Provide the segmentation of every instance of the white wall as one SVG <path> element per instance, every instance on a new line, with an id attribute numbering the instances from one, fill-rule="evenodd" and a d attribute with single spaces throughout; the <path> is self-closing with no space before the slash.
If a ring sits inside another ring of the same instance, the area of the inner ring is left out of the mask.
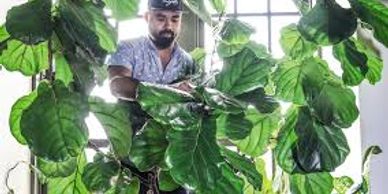
<path id="1" fill-rule="evenodd" d="M 29 161 L 29 152 L 27 148 L 17 143 L 11 135 L 8 125 L 8 117 L 12 104 L 20 97 L 28 93 L 31 83 L 29 79 L 18 73 L 9 73 L 3 67 L 0 71 L 0 194 L 6 194 L 7 192 L 4 181 L 7 170 L 11 168 L 18 161 Z M 14 190 L 16 194 L 26 194 L 30 193 L 30 174 L 27 165 L 21 165 L 12 172 L 10 178 L 10 185 Z M 4 24 L 7 10 L 14 5 L 24 2 L 24 0 L 0 0 L 0 24 Z"/>
<path id="2" fill-rule="evenodd" d="M 380 45 L 379 45 L 384 63 L 383 76 L 382 80 L 374 86 L 364 83 L 360 88 L 360 99 L 361 121 L 362 145 L 363 150 L 372 145 L 378 145 L 383 149 L 383 153 L 373 158 L 371 162 L 371 194 L 382 194 L 387 193 L 388 189 L 387 179 L 388 171 L 388 105 L 388 49 Z"/>

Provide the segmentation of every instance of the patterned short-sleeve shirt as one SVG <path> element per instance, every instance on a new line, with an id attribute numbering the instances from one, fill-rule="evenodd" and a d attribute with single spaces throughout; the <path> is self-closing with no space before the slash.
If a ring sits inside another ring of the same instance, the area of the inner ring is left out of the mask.
<path id="1" fill-rule="evenodd" d="M 157 52 L 157 49 L 148 37 L 141 37 L 139 38 L 120 42 L 117 51 L 108 57 L 107 62 L 108 66 L 123 66 L 132 71 L 132 77 L 140 81 L 162 84 L 169 84 L 195 73 L 195 65 L 190 55 L 183 50 L 177 43 L 174 46 L 171 58 L 164 71 L 162 64 Z"/>

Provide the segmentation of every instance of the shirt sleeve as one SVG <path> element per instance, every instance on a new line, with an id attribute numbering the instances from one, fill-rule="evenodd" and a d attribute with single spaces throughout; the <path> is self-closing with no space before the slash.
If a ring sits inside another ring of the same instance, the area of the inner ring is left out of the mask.
<path id="1" fill-rule="evenodd" d="M 108 56 L 107 60 L 106 64 L 107 62 L 108 67 L 113 66 L 122 66 L 132 71 L 133 70 L 134 58 L 134 50 L 132 45 L 126 42 L 120 42 L 116 51 L 116 52 Z"/>

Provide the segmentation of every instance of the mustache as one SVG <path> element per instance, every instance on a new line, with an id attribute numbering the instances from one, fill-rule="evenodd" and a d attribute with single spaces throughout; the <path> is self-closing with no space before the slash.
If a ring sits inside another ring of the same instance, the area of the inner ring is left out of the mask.
<path id="1" fill-rule="evenodd" d="M 160 32 L 159 35 L 168 34 L 172 35 L 170 36 L 175 36 L 175 33 L 173 31 L 169 30 L 164 30 Z"/>

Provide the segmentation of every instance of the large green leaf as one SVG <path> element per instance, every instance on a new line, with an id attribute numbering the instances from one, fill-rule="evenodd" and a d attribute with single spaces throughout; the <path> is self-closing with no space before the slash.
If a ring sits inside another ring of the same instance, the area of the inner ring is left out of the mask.
<path id="1" fill-rule="evenodd" d="M 243 181 L 235 175 L 230 167 L 226 163 L 221 155 L 220 151 L 215 138 L 215 119 L 208 120 L 204 119 L 201 123 L 200 127 L 196 128 L 192 128 L 188 131 L 170 130 L 168 136 L 169 145 L 166 152 L 166 162 L 170 168 L 170 172 L 175 181 L 181 185 L 193 189 L 199 193 L 242 193 Z"/>
<path id="2" fill-rule="evenodd" d="M 140 83 L 138 86 L 138 94 L 137 99 L 140 104 L 145 111 L 152 116 L 155 120 L 164 124 L 171 124 L 173 128 L 184 130 L 192 130 L 189 128 L 193 127 L 196 128 L 198 124 L 199 116 L 196 112 L 196 110 L 200 111 L 201 107 L 197 106 L 194 102 L 194 98 L 188 93 L 175 89 L 161 85 L 145 83 Z"/>
<path id="3" fill-rule="evenodd" d="M 254 109 L 250 108 L 247 112 L 246 118 L 253 124 L 252 130 L 249 136 L 242 140 L 234 142 L 242 153 L 246 154 L 250 156 L 255 157 L 259 156 L 263 154 L 267 151 L 267 147 L 273 132 L 278 129 L 280 118 L 280 111 L 278 110 L 270 114 L 263 114 Z"/>
<path id="4" fill-rule="evenodd" d="M 77 167 L 77 158 L 70 158 L 69 160 L 62 162 L 54 162 L 45 160 L 41 158 L 38 158 L 37 162 L 37 166 L 42 173 L 46 176 L 51 178 L 56 177 L 67 177 L 74 173 Z"/>
<path id="5" fill-rule="evenodd" d="M 21 144 L 26 145 L 27 143 L 25 139 L 21 133 L 20 122 L 22 116 L 24 111 L 30 106 L 35 99 L 37 95 L 37 91 L 34 91 L 29 94 L 18 99 L 12 107 L 11 112 L 9 118 L 9 124 L 11 131 L 12 134 L 17 141 Z"/>
<path id="6" fill-rule="evenodd" d="M 217 12 L 221 14 L 222 13 L 224 13 L 226 6 L 227 3 L 226 0 L 210 0 L 210 2 L 212 6 Z"/>
<path id="7" fill-rule="evenodd" d="M 351 9 L 344 9 L 333 0 L 318 0 L 316 4 L 311 11 L 302 17 L 298 24 L 298 29 L 302 35 L 306 40 L 314 42 L 320 45 L 330 45 L 338 43 L 347 38 L 351 36 L 355 32 L 357 25 L 357 19 L 355 15 Z"/>
<path id="8" fill-rule="evenodd" d="M 221 36 L 223 42 L 230 44 L 244 44 L 248 43 L 250 38 L 251 34 L 255 32 L 254 28 L 248 24 L 239 20 L 235 19 L 229 19 L 225 21 L 223 26 L 220 32 L 220 36 Z"/>
<path id="9" fill-rule="evenodd" d="M 104 100 L 97 97 L 93 97 L 89 99 L 90 111 L 95 115 L 102 125 L 106 133 L 110 143 L 116 156 L 121 159 L 128 158 L 132 143 L 132 133 L 131 123 L 129 119 L 129 108 L 116 103 L 106 103 Z"/>
<path id="10" fill-rule="evenodd" d="M 318 46 L 312 42 L 305 40 L 298 30 L 296 24 L 291 24 L 287 26 L 282 28 L 280 33 L 281 33 L 280 43 L 285 54 L 292 58 L 293 59 L 302 59 L 307 57 L 311 57 L 317 50 Z"/>
<path id="11" fill-rule="evenodd" d="M 265 162 L 264 160 L 260 158 L 256 158 L 255 165 L 255 169 L 261 174 L 263 178 L 263 182 L 262 186 L 259 192 L 259 189 L 255 189 L 251 184 L 246 183 L 244 187 L 244 194 L 275 194 L 274 190 L 273 189 L 273 184 L 271 180 L 267 176 L 265 164 Z"/>
<path id="12" fill-rule="evenodd" d="M 119 20 L 123 20 L 132 18 L 132 17 L 136 16 L 137 13 L 139 9 L 139 6 L 140 0 L 103 0 L 108 8 L 112 11 L 112 14 L 115 19 Z"/>
<path id="13" fill-rule="evenodd" d="M 137 133 L 133 140 L 132 148 L 130 154 L 130 159 L 140 171 L 147 171 L 151 170 L 155 166 L 161 167 L 165 167 L 164 161 L 164 157 L 168 144 L 166 137 L 167 131 L 169 130 L 168 126 L 162 125 L 153 120 L 149 120 L 146 124 L 142 129 L 142 130 Z"/>
<path id="14" fill-rule="evenodd" d="M 226 95 L 219 91 L 211 88 L 201 87 L 197 87 L 195 91 L 199 92 L 205 103 L 212 108 L 213 108 L 223 112 L 221 113 L 230 113 L 237 114 L 242 112 L 245 110 L 246 106 L 245 104 L 231 97 L 226 96 Z"/>
<path id="15" fill-rule="evenodd" d="M 364 45 L 364 43 L 355 39 L 351 38 L 351 39 L 346 40 L 339 44 L 333 47 L 333 54 L 341 63 L 343 71 L 342 79 L 343 79 L 345 84 L 350 85 L 356 85 L 360 84 L 365 77 L 371 84 L 375 84 L 376 82 L 380 81 L 383 65 L 382 59 L 378 56 L 368 47 Z"/>
<path id="16" fill-rule="evenodd" d="M 359 85 L 369 70 L 367 63 L 368 56 L 358 50 L 355 44 L 354 39 L 348 39 L 338 44 L 333 46 L 333 56 L 341 62 L 341 66 L 343 70 L 342 78 L 345 84 L 352 86 Z"/>
<path id="17" fill-rule="evenodd" d="M 322 172 L 320 173 L 302 174 L 297 174 L 291 175 L 290 179 L 291 185 L 291 192 L 295 194 L 329 194 L 332 192 L 333 188 L 333 179 L 329 172 Z"/>
<path id="18" fill-rule="evenodd" d="M 3 50 L 0 56 L 0 63 L 9 71 L 20 71 L 23 75 L 28 76 L 34 75 L 48 68 L 49 64 L 48 61 L 48 46 L 47 42 L 43 42 L 39 44 L 35 45 L 26 45 L 21 42 L 17 40 L 9 40 L 6 46 L 7 48 Z"/>
<path id="19" fill-rule="evenodd" d="M 310 58 L 302 61 L 284 61 L 280 63 L 273 76 L 273 80 L 276 85 L 276 95 L 283 100 L 288 101 L 301 105 L 305 104 L 305 95 L 303 89 L 303 82 L 308 79 L 315 88 L 323 83 L 329 73 L 328 65 L 323 61 L 317 58 Z"/>
<path id="20" fill-rule="evenodd" d="M 203 48 L 198 47 L 196 48 L 190 52 L 190 55 L 192 58 L 197 67 L 198 69 L 199 67 L 199 72 L 205 72 L 205 62 L 207 54 L 205 49 Z"/>
<path id="21" fill-rule="evenodd" d="M 245 138 L 250 134 L 253 127 L 253 125 L 249 120 L 245 118 L 245 113 L 241 113 L 239 114 L 230 114 L 226 115 L 225 122 L 223 125 L 216 127 L 222 127 L 227 137 L 232 140 L 240 140 Z"/>
<path id="22" fill-rule="evenodd" d="M 269 73 L 272 65 L 270 61 L 263 59 L 258 58 L 252 50 L 248 48 L 243 48 L 245 49 L 238 54 L 224 60 L 225 63 L 222 70 L 216 77 L 216 88 L 221 91 L 230 95 L 234 96 L 242 94 L 264 86 L 267 82 Z"/>
<path id="23" fill-rule="evenodd" d="M 307 14 L 310 10 L 310 1 L 308 0 L 293 0 L 294 3 L 299 10 L 303 15 Z"/>
<path id="24" fill-rule="evenodd" d="M 120 168 L 119 164 L 114 161 L 107 160 L 102 156 L 98 156 L 97 154 L 97 158 L 95 155 L 95 161 L 91 163 L 89 163 L 85 166 L 84 171 L 82 175 L 82 180 L 88 190 L 92 192 L 103 191 L 107 191 L 111 186 L 111 181 L 112 177 L 118 174 Z"/>
<path id="25" fill-rule="evenodd" d="M 237 169 L 240 172 L 245 176 L 250 184 L 253 185 L 256 190 L 261 190 L 263 179 L 262 175 L 257 172 L 255 164 L 251 161 L 245 157 L 242 156 L 226 148 L 222 148 L 221 151 L 222 155 L 225 156 L 227 161 L 231 164 L 233 168 Z"/>
<path id="26" fill-rule="evenodd" d="M 278 137 L 278 143 L 275 149 L 275 156 L 280 166 L 288 173 L 304 173 L 326 171 L 331 171 L 343 163 L 350 151 L 347 142 L 346 138 L 341 129 L 334 127 L 329 127 L 324 125 L 315 119 L 307 107 L 294 107 L 288 113 L 285 125 L 282 128 Z"/>
<path id="27" fill-rule="evenodd" d="M 77 158 L 77 166 L 74 172 L 70 176 L 66 177 L 62 177 L 49 179 L 49 181 L 47 187 L 47 193 L 50 194 L 85 194 L 89 193 L 86 188 L 83 182 L 82 181 L 82 175 L 84 171 L 84 168 L 86 164 L 86 158 L 85 154 L 81 153 Z"/>
<path id="28" fill-rule="evenodd" d="M 51 16 L 51 10 L 52 0 L 35 0 L 33 1 L 29 1 L 21 5 L 14 7 L 7 12 L 7 16 L 5 25 L 8 31 L 12 38 L 19 40 L 25 44 L 32 45 L 45 41 L 49 39 L 52 33 L 53 29 L 53 24 Z"/>
<path id="29" fill-rule="evenodd" d="M 33 153 L 42 158 L 54 161 L 65 161 L 80 154 L 86 145 L 88 134 L 84 120 L 88 113 L 88 107 L 79 94 L 71 92 L 66 88 L 62 82 L 58 81 L 54 81 L 53 85 L 50 85 L 46 82 L 41 82 L 38 87 L 37 92 L 37 97 L 27 109 L 23 113 L 21 120 L 21 131 Z"/>
<path id="30" fill-rule="evenodd" d="M 373 27 L 374 35 L 376 39 L 383 43 L 387 48 L 388 46 L 388 7 L 381 2 L 377 0 L 350 0 L 351 5 L 357 14 L 357 15 L 362 21 L 367 23 L 371 25 Z"/>
<path id="31" fill-rule="evenodd" d="M 280 106 L 278 102 L 271 96 L 266 95 L 264 88 L 258 88 L 254 90 L 237 96 L 235 97 L 237 99 L 250 104 L 254 106 L 256 109 L 262 113 L 271 113 L 277 109 Z"/>
<path id="32" fill-rule="evenodd" d="M 67 87 L 71 82 L 75 81 L 74 80 L 72 71 L 70 65 L 62 54 L 56 53 L 55 56 L 55 79 L 61 80 Z"/>
<path id="33" fill-rule="evenodd" d="M 101 49 L 109 52 L 113 52 L 116 50 L 117 34 L 115 30 L 108 22 L 104 14 L 102 9 L 91 2 L 86 1 L 82 1 L 60 0 L 59 5 L 59 17 L 57 21 L 59 25 L 57 26 L 56 33 L 59 35 L 66 35 L 78 43 L 72 46 L 81 46 L 81 48 L 87 50 L 91 56 L 91 57 L 97 57 L 102 52 Z M 97 55 L 97 56 L 93 56 L 93 54 Z"/>
<path id="34" fill-rule="evenodd" d="M 6 30 L 5 26 L 3 25 L 1 26 L 0 27 L 0 56 L 2 55 L 2 51 L 7 48 L 7 42 L 11 39 L 10 36 Z"/>
<path id="35" fill-rule="evenodd" d="M 173 191 L 180 187 L 181 186 L 177 184 L 171 176 L 169 171 L 160 171 L 158 175 L 158 183 L 160 190 L 165 191 Z"/>
<path id="36" fill-rule="evenodd" d="M 338 127 L 342 128 L 346 128 L 350 127 L 357 118 L 359 114 L 358 108 L 356 103 L 356 99 L 355 95 L 352 90 L 343 85 L 339 80 L 332 79 L 330 80 L 326 80 L 325 82 L 319 90 L 314 89 L 314 86 L 309 84 L 309 81 L 304 82 L 304 86 L 309 106 L 314 109 L 314 113 L 318 118 L 322 122 L 326 125 Z"/>
<path id="37" fill-rule="evenodd" d="M 184 4 L 192 11 L 203 21 L 209 25 L 213 25 L 213 24 L 212 20 L 211 15 L 208 11 L 205 5 L 204 0 L 183 0 Z"/>

